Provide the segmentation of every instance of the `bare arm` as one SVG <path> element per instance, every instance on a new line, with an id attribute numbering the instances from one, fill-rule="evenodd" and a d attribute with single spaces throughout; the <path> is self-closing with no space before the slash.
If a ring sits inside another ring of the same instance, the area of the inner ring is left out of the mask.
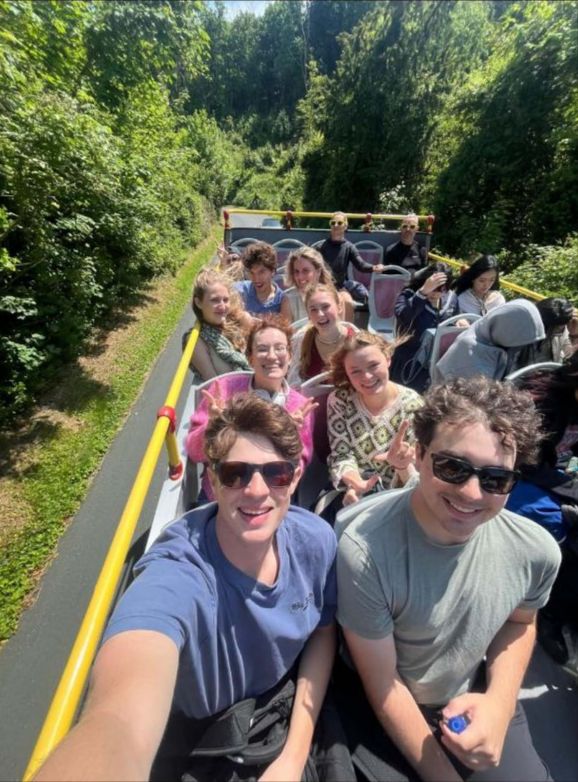
<path id="1" fill-rule="evenodd" d="M 456 735 L 443 726 L 443 744 L 466 765 L 475 770 L 499 765 L 507 729 L 515 711 L 518 694 L 533 651 L 536 636 L 535 611 L 516 609 L 504 624 L 489 646 L 487 654 L 487 688 L 485 693 L 467 693 L 451 700 L 443 711 L 445 717 L 466 713 L 471 723 L 462 734 Z"/>
<path id="2" fill-rule="evenodd" d="M 362 681 L 368 699 L 383 728 L 416 771 L 424 782 L 437 780 L 441 782 L 453 782 L 461 779 L 439 745 L 409 690 L 399 677 L 396 666 L 396 654 L 394 640 L 392 635 L 376 640 L 363 638 L 350 630 L 344 629 L 345 637 L 354 662 Z"/>
<path id="3" fill-rule="evenodd" d="M 91 689 L 87 704 L 79 722 L 43 764 L 35 778 L 39 782 L 53 780 L 64 782 L 71 780 L 147 780 L 167 722 L 175 686 L 179 654 L 176 645 L 167 636 L 151 631 L 130 631 L 115 636 L 106 642 L 97 656 L 92 675 Z"/>
<path id="4" fill-rule="evenodd" d="M 199 337 L 194 351 L 191 363 L 192 368 L 195 369 L 204 381 L 212 378 L 216 376 L 216 371 L 211 360 L 208 348 L 205 342 Z"/>
<path id="5" fill-rule="evenodd" d="M 311 636 L 303 652 L 299 668 L 298 679 L 287 740 L 281 755 L 267 769 L 261 778 L 261 782 L 272 782 L 277 779 L 281 782 L 299 782 L 308 756 L 315 726 L 325 695 L 334 659 L 336 644 L 335 624 L 318 627 Z"/>
<path id="6" fill-rule="evenodd" d="M 290 301 L 288 296 L 284 296 L 282 300 L 281 304 L 280 315 L 285 317 L 291 324 L 294 320 Z"/>

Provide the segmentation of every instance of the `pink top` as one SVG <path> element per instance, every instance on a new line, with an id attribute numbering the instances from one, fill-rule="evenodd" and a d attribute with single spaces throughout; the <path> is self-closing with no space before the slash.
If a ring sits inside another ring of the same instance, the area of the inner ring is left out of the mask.
<path id="1" fill-rule="evenodd" d="M 188 458 L 197 463 L 205 463 L 204 444 L 204 436 L 208 421 L 208 404 L 205 398 L 202 398 L 190 419 L 189 430 L 186 440 L 186 447 Z M 224 379 L 218 379 L 207 389 L 212 395 L 219 388 L 221 399 L 227 400 L 237 393 L 251 392 L 252 375 L 241 375 Z M 313 448 L 313 416 L 311 412 L 306 418 L 300 431 L 303 448 L 301 459 L 301 468 L 305 468 L 311 460 Z M 288 388 L 285 407 L 288 412 L 292 412 L 303 406 L 308 398 L 292 388 Z M 202 486 L 210 502 L 214 497 L 207 472 L 205 469 L 202 480 Z"/>

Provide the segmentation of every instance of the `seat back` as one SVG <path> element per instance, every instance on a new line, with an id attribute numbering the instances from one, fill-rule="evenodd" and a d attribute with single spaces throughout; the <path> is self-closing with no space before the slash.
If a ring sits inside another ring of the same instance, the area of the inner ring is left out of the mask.
<path id="1" fill-rule="evenodd" d="M 316 456 L 321 463 L 325 464 L 330 452 L 329 440 L 327 432 L 327 402 L 329 394 L 334 390 L 333 384 L 327 382 L 329 376 L 329 372 L 324 372 L 306 381 L 299 388 L 300 393 L 309 398 L 314 398 L 318 406 L 314 411 L 313 442 L 314 452 Z"/>
<path id="2" fill-rule="evenodd" d="M 355 243 L 355 247 L 357 248 L 362 259 L 373 266 L 381 264 L 383 259 L 383 248 L 375 242 L 368 240 L 363 240 Z M 369 290 L 371 279 L 371 273 L 359 271 L 351 262 L 348 266 L 347 275 L 348 279 L 361 283 Z"/>
<path id="3" fill-rule="evenodd" d="M 556 362 L 539 362 L 539 363 L 528 365 L 511 373 L 504 378 L 504 382 L 509 382 L 517 386 L 522 386 L 533 377 L 542 374 L 551 372 L 561 366 L 561 364 Z"/>
<path id="4" fill-rule="evenodd" d="M 243 250 L 250 245 L 256 243 L 261 240 L 250 237 L 244 237 L 246 238 L 241 238 L 235 241 L 231 246 L 232 249 L 242 255 Z"/>
<path id="5" fill-rule="evenodd" d="M 383 274 L 372 274 L 368 300 L 369 314 L 368 331 L 378 333 L 387 338 L 392 338 L 395 327 L 395 319 L 394 312 L 396 300 L 399 294 L 409 283 L 411 276 L 410 272 L 400 267 L 394 266 L 387 266 Z"/>
<path id="6" fill-rule="evenodd" d="M 430 358 L 430 367 L 429 371 L 432 384 L 441 381 L 441 377 L 437 371 L 436 367 L 437 363 L 447 351 L 459 334 L 466 330 L 470 326 L 464 327 L 456 325 L 459 320 L 467 320 L 470 325 L 480 319 L 481 315 L 470 313 L 463 313 L 451 317 L 440 323 L 435 331 Z"/>
<path id="7" fill-rule="evenodd" d="M 280 240 L 272 245 L 276 253 L 277 261 L 277 268 L 279 272 L 280 267 L 284 267 L 286 264 L 290 254 L 297 248 L 306 246 L 304 243 L 298 240 L 289 238 Z"/>

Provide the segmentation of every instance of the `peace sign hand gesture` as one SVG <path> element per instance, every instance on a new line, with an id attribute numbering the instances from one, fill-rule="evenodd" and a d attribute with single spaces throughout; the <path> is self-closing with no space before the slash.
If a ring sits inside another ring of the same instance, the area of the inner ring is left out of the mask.
<path id="1" fill-rule="evenodd" d="M 415 447 L 404 439 L 410 424 L 409 420 L 405 419 L 401 424 L 397 432 L 393 438 L 386 453 L 375 456 L 375 461 L 382 462 L 386 461 L 397 471 L 404 471 L 414 464 L 415 458 Z"/>
<path id="2" fill-rule="evenodd" d="M 212 395 L 209 390 L 202 390 L 201 393 L 204 399 L 207 403 L 209 417 L 212 417 L 221 413 L 225 406 L 226 402 L 221 395 L 221 390 L 219 384 L 215 383 Z"/>
<path id="3" fill-rule="evenodd" d="M 315 409 L 319 406 L 312 398 L 306 400 L 304 404 L 290 413 L 291 417 L 299 429 L 303 426 L 305 420 L 311 411 Z"/>

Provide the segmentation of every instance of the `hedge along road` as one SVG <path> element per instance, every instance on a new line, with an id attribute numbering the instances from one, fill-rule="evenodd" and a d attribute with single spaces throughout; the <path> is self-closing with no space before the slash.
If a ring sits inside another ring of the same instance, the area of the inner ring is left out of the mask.
<path id="1" fill-rule="evenodd" d="M 23 615 L 17 632 L 4 646 L 0 654 L 0 781 L 5 782 L 21 779 L 35 743 L 91 595 L 97 578 L 155 424 L 157 410 L 162 406 L 181 355 L 181 335 L 194 324 L 192 310 L 187 307 L 179 323 L 155 364 L 123 427 L 116 436 L 89 488 L 86 498 L 59 542 L 57 555 L 44 576 L 37 600 Z M 153 516 L 157 497 L 166 473 L 166 458 L 163 450 L 135 534 L 123 576 L 124 580 L 143 548 L 147 530 Z M 260 225 L 261 218 L 242 215 L 234 217 L 236 225 Z M 186 380 L 176 412 L 180 417 L 188 384 Z"/>

